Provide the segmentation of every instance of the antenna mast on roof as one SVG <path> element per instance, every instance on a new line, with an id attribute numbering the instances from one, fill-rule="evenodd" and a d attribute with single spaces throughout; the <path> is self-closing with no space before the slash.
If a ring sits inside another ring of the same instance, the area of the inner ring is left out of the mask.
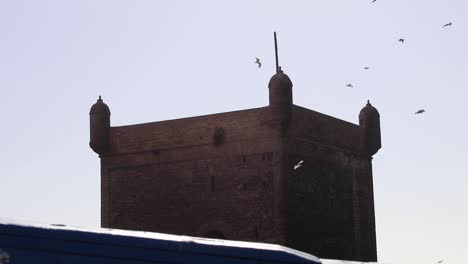
<path id="1" fill-rule="evenodd" d="M 277 41 L 276 32 L 274 32 L 274 39 L 275 51 L 276 67 L 276 73 L 279 73 L 279 65 L 278 54 L 278 50 Z"/>

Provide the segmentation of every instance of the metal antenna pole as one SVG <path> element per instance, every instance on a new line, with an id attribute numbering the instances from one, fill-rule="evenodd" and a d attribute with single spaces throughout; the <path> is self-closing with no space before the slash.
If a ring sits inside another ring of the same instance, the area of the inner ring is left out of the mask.
<path id="1" fill-rule="evenodd" d="M 279 73 L 279 65 L 278 54 L 278 50 L 277 41 L 276 32 L 274 32 L 274 39 L 275 51 L 276 67 L 276 73 Z"/>

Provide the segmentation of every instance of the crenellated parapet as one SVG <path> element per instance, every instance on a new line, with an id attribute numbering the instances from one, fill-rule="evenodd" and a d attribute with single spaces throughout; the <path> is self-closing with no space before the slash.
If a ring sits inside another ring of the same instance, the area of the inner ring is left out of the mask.
<path id="1" fill-rule="evenodd" d="M 268 85 L 269 91 L 269 106 L 271 110 L 272 120 L 280 123 L 281 130 L 283 131 L 288 128 L 290 123 L 293 104 L 292 89 L 293 85 L 289 77 L 282 71 L 280 67 L 277 73 L 271 77 Z"/>

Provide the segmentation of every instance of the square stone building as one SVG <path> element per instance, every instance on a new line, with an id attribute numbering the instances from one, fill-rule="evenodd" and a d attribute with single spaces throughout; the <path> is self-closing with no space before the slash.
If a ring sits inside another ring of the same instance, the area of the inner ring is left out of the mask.
<path id="1" fill-rule="evenodd" d="M 369 261 L 377 261 L 372 172 L 372 156 L 381 148 L 379 112 L 369 103 L 360 111 L 358 125 L 295 105 L 292 101 L 292 81 L 279 69 L 269 82 L 269 106 L 251 109 L 193 117 L 116 127 L 110 127 L 110 110 L 100 97 L 90 109 L 90 147 L 99 155 L 101 162 L 101 207 L 102 227 L 159 232 L 184 235 L 281 244 L 323 258 Z"/>

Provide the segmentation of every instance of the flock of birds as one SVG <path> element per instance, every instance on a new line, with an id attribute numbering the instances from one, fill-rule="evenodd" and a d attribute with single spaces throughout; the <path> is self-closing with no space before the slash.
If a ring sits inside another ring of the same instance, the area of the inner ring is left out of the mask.
<path id="1" fill-rule="evenodd" d="M 294 163 L 293 169 L 296 170 L 302 167 L 304 163 L 304 160 L 300 160 L 300 161 L 295 164 Z M 255 62 L 254 63 L 258 65 L 258 68 L 261 68 L 262 64 L 259 58 L 255 58 Z M 424 109 L 419 109 L 413 114 L 421 114 L 427 111 Z M 450 22 L 445 24 L 441 27 L 443 28 L 452 26 L 452 22 Z M 401 38 L 397 41 L 403 44 L 405 42 L 405 38 Z M 352 88 L 355 86 L 351 83 L 347 83 L 349 84 L 346 84 L 346 87 Z M 444 262 L 444 260 L 440 260 L 435 263 L 440 264 Z M 368 70 L 371 68 L 367 66 L 363 68 L 364 70 Z M 378 0 L 373 0 L 372 3 L 376 2 Z"/>
<path id="2" fill-rule="evenodd" d="M 421 114 L 427 111 L 425 109 L 421 109 L 417 111 L 413 114 Z M 452 22 L 448 23 L 447 23 L 442 26 L 442 28 L 443 28 L 447 27 L 452 26 Z M 349 83 L 345 86 L 347 87 L 352 88 L 355 86 L 353 84 Z M 405 39 L 401 38 L 397 40 L 399 41 L 398 42 L 404 43 L 405 41 Z M 371 68 L 366 66 L 365 68 L 364 66 L 364 70 L 368 70 Z M 376 2 L 376 0 L 373 0 L 372 3 Z"/>
<path id="3" fill-rule="evenodd" d="M 258 68 L 261 68 L 262 64 L 259 58 L 255 58 L 255 62 L 258 66 Z M 421 109 L 417 111 L 413 114 L 421 114 L 427 111 L 425 109 Z M 441 27 L 443 28 L 447 27 L 452 26 L 452 22 L 450 22 L 445 24 Z M 354 88 L 354 85 L 352 83 L 348 83 L 347 85 L 346 83 L 346 87 L 353 88 Z M 401 38 L 397 40 L 399 41 L 398 42 L 404 43 L 405 39 Z M 368 70 L 371 68 L 367 66 L 363 68 L 365 69 L 363 70 Z M 378 0 L 373 0 L 372 3 L 376 2 Z"/>
<path id="4" fill-rule="evenodd" d="M 300 160 L 300 161 L 295 164 L 294 163 L 293 169 L 296 170 L 302 167 L 304 163 L 304 160 Z M 255 62 L 254 63 L 258 65 L 258 68 L 261 68 L 262 64 L 259 58 L 255 58 Z M 424 109 L 419 109 L 413 114 L 421 114 L 427 111 Z M 452 26 L 452 22 L 450 22 L 445 24 L 441 27 L 443 28 Z M 347 85 L 346 83 L 346 87 L 353 88 L 354 88 L 354 85 L 352 83 L 348 83 Z M 401 38 L 397 41 L 403 44 L 405 42 L 405 38 Z M 444 262 L 444 260 L 440 260 L 435 263 L 440 264 Z M 371 68 L 367 66 L 362 69 L 366 70 L 368 70 Z M 372 0 L 372 3 L 376 2 L 378 0 Z"/>
<path id="5" fill-rule="evenodd" d="M 303 160 L 301 160 L 293 166 L 294 170 L 296 170 L 303 166 Z M 256 57 L 254 63 L 258 65 L 258 68 L 261 68 L 262 64 L 259 58 Z M 421 110 L 417 110 L 414 114 L 421 114 L 427 111 L 424 109 L 419 109 Z M 445 24 L 441 27 L 443 28 L 447 27 L 452 26 L 452 22 L 450 22 Z M 346 84 L 346 87 L 352 88 L 355 86 L 351 83 L 347 83 L 349 84 Z M 405 41 L 405 39 L 401 38 L 397 40 L 400 42 L 403 44 Z M 366 70 L 368 70 L 371 68 L 367 66 L 362 69 Z M 443 260 L 441 260 L 437 262 L 439 264 L 443 262 Z M 376 2 L 378 0 L 373 0 L 372 3 Z"/>

